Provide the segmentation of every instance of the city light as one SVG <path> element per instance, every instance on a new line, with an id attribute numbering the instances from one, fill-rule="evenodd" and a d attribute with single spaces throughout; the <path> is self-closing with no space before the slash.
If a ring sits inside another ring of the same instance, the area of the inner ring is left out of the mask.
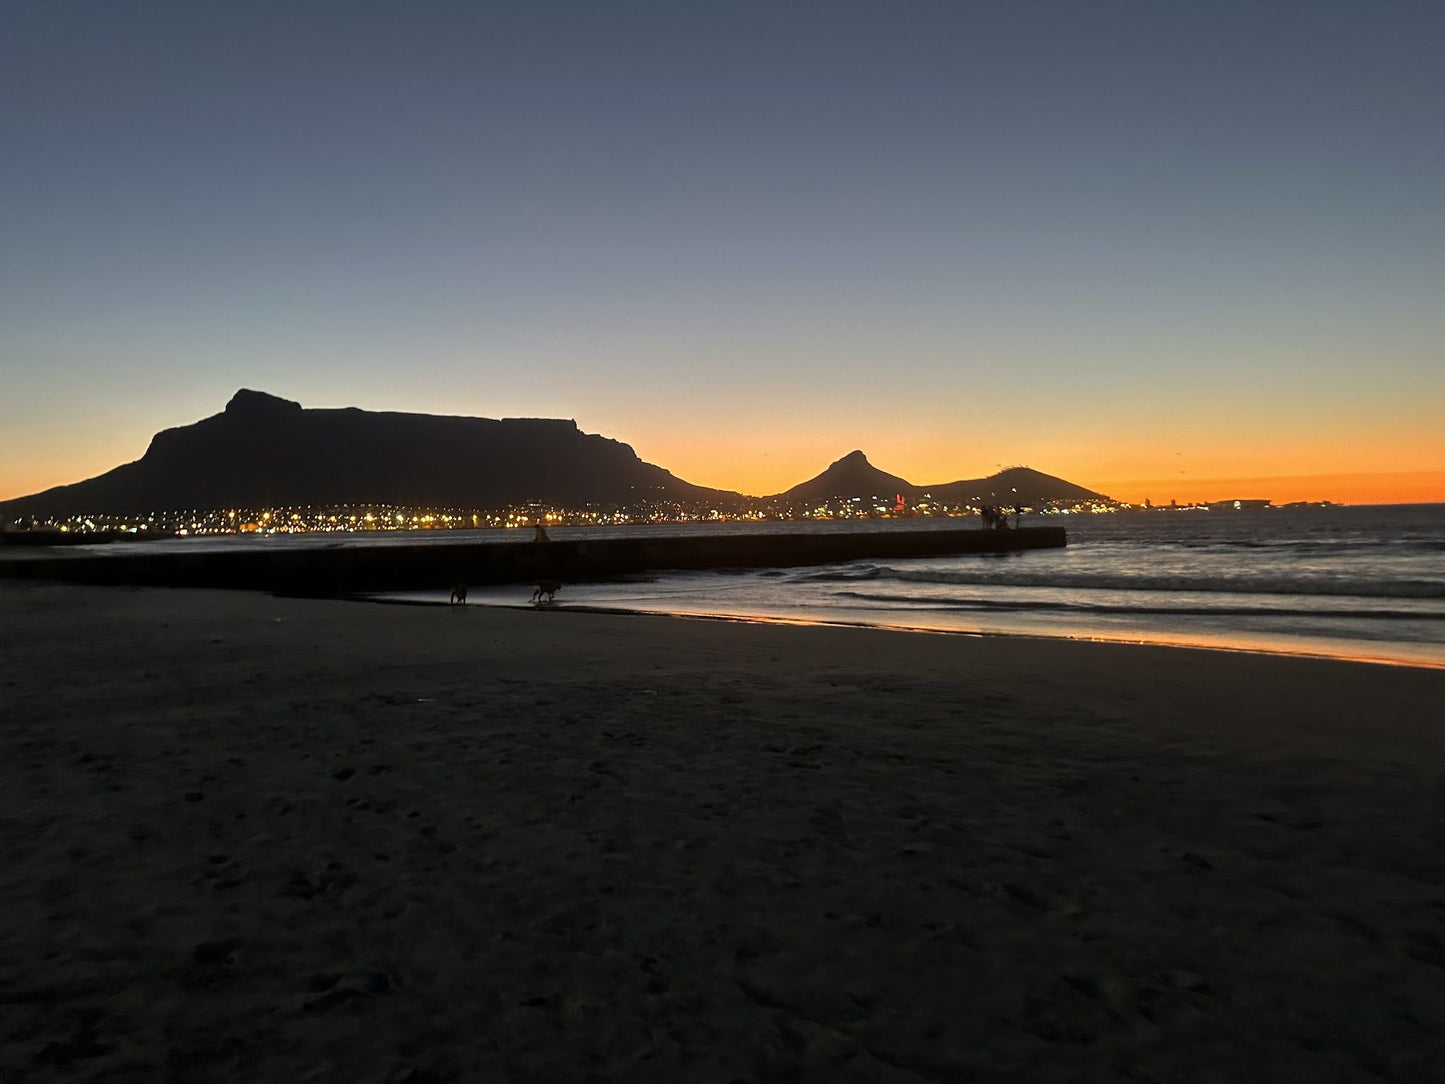
<path id="1" fill-rule="evenodd" d="M 627 505 L 570 507 L 534 501 L 497 508 L 439 508 L 386 504 L 262 507 L 234 506 L 211 510 L 185 509 L 107 514 L 91 512 L 64 517 L 28 517 L 0 525 L 7 530 L 44 530 L 113 536 L 181 536 L 268 535 L 533 528 L 540 523 L 548 527 L 622 526 L 708 523 L 918 519 L 979 517 L 979 499 L 952 504 L 926 497 L 900 505 L 892 494 L 868 497 L 842 496 L 795 505 L 756 499 L 724 507 L 695 505 L 660 498 Z M 1132 511 L 1185 511 L 1186 507 L 1151 508 L 1100 500 L 1079 502 L 1051 501 L 1021 506 L 1023 516 L 1098 514 Z M 1217 507 L 1233 507 L 1237 502 L 1218 502 Z"/>

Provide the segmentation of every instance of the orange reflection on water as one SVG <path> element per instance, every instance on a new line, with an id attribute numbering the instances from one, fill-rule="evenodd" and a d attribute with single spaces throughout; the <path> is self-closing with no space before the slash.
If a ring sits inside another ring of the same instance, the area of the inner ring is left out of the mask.
<path id="1" fill-rule="evenodd" d="M 1193 649 L 1430 669 L 1445 669 L 1445 645 L 1395 642 L 1376 642 L 1320 637 L 1278 637 L 1229 634 L 1181 634 L 1164 631 L 1105 633 L 1083 628 L 966 627 L 962 624 L 944 627 L 896 621 L 840 618 L 824 619 L 799 613 L 766 613 L 732 612 L 672 605 L 653 609 L 642 606 L 611 606 L 603 604 L 567 608 L 598 612 L 662 614 L 700 619 L 806 627 L 870 628 L 904 632 L 962 636 L 1052 640 Z"/>

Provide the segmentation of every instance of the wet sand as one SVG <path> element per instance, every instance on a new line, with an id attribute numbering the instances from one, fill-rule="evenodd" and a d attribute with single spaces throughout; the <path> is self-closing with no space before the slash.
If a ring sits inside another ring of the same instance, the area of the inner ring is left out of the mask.
<path id="1" fill-rule="evenodd" d="M 290 600 L 237 592 L 0 584 L 0 1080 L 1161 1080 L 1435 1080 L 1445 1052 L 1445 672 L 1178 649 L 571 613 Z"/>

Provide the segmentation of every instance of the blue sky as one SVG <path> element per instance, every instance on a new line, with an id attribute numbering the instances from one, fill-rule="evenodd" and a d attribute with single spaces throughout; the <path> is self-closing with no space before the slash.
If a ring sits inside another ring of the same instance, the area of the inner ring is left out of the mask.
<path id="1" fill-rule="evenodd" d="M 258 387 L 315 406 L 572 417 L 695 482 L 757 492 L 784 488 L 858 446 L 883 468 L 929 483 L 1021 462 L 1103 489 L 1163 478 L 1241 479 L 1358 471 L 1398 476 L 1445 469 L 1445 6 L 1421 3 L 334 4 L 20 3 L 0 5 L 0 447 L 0 498 L 79 478 L 140 455 L 151 432 L 217 412 L 237 386 Z"/>

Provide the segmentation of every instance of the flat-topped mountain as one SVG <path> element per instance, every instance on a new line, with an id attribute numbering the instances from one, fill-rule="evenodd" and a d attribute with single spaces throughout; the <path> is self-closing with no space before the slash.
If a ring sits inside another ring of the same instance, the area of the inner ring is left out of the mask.
<path id="1" fill-rule="evenodd" d="M 784 504 L 853 497 L 891 499 L 898 494 L 913 501 L 925 495 L 946 504 L 1034 505 L 1049 501 L 1108 500 L 1103 495 L 1062 479 L 1025 467 L 1012 467 L 988 477 L 955 481 L 928 486 L 915 484 L 874 467 L 862 452 L 855 450 L 832 464 L 819 475 L 769 499 Z"/>
<path id="2" fill-rule="evenodd" d="M 573 421 L 548 419 L 492 419 L 340 409 L 303 409 L 299 403 L 242 388 L 221 412 L 193 424 L 157 433 L 143 457 L 92 479 L 3 503 L 0 508 L 10 515 L 128 514 L 164 510 L 390 503 L 418 507 L 494 508 L 534 501 L 566 506 L 639 504 L 652 499 L 696 503 L 737 500 L 739 495 L 692 485 L 641 459 L 625 443 L 581 432 Z"/>

